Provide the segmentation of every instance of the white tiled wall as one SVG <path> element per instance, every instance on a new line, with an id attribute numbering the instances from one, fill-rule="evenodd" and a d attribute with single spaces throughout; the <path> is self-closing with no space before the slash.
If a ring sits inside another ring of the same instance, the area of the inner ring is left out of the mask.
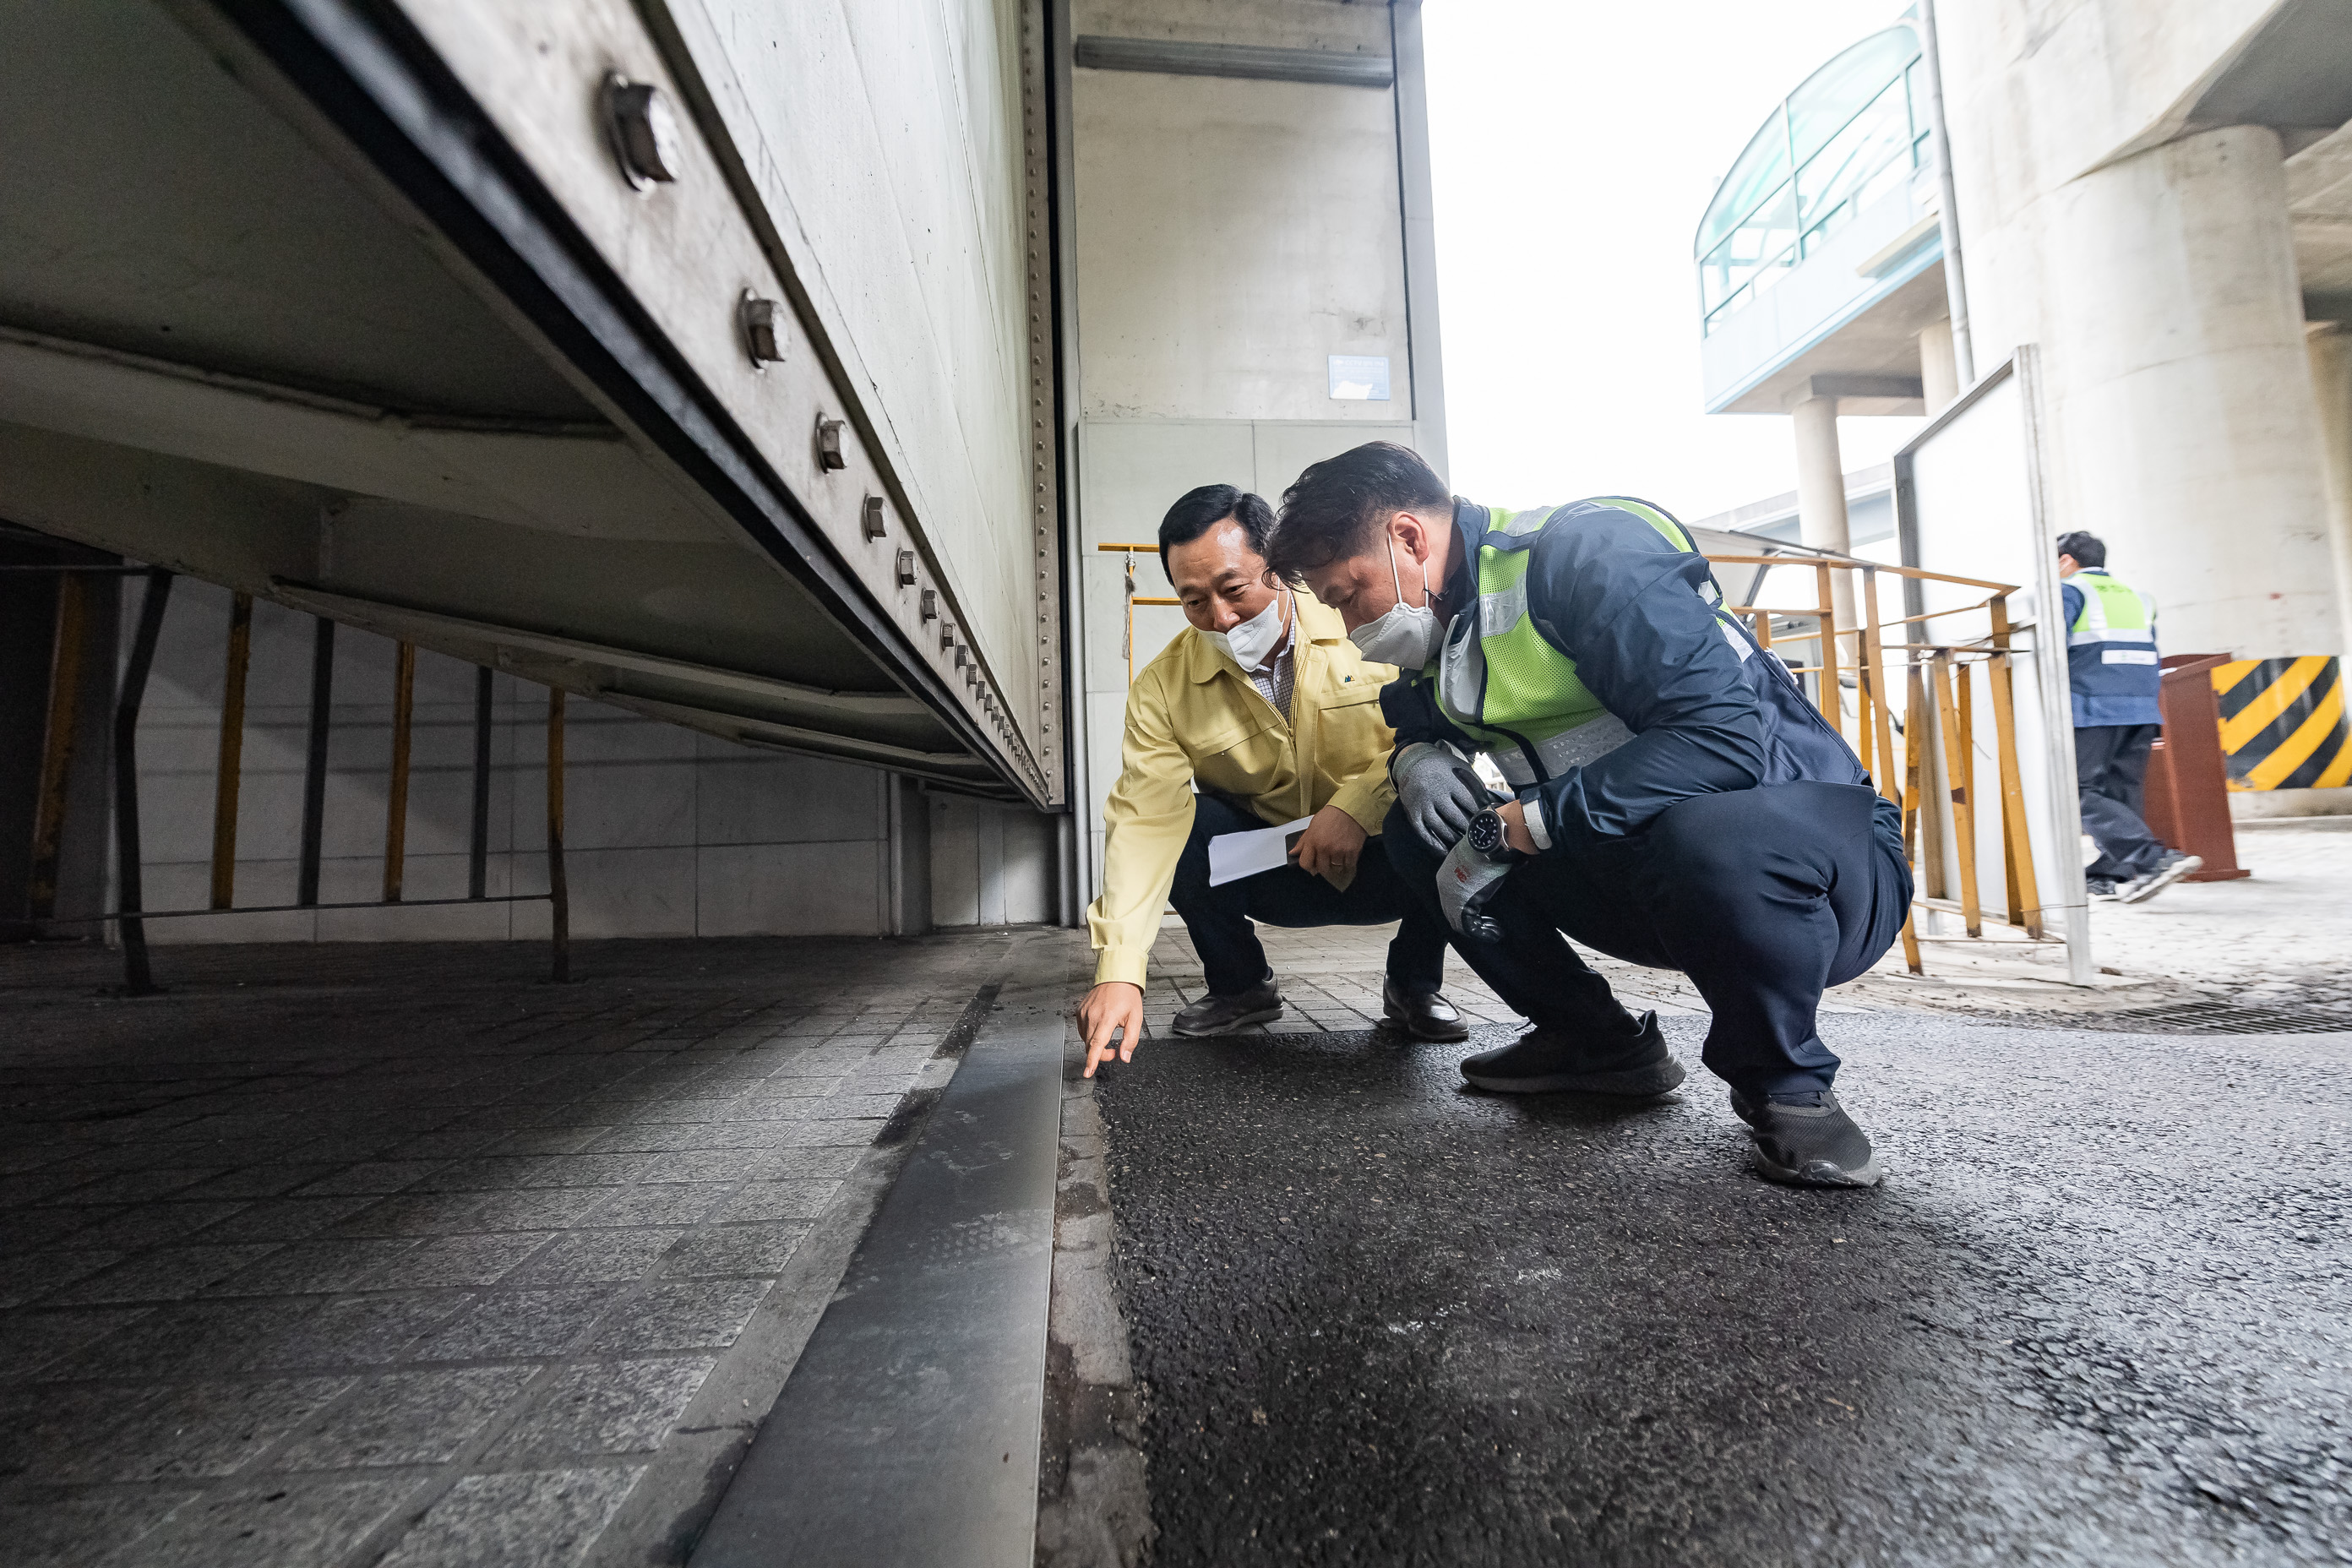
<path id="1" fill-rule="evenodd" d="M 748 749 L 597 703 L 572 700 L 566 712 L 566 850 L 573 932 L 581 937 L 886 933 L 891 930 L 889 774 L 853 764 Z M 155 911 L 206 905 L 229 594 L 184 579 L 175 584 L 139 729 L 145 907 Z M 313 624 L 310 617 L 262 602 L 255 606 L 239 805 L 236 901 L 240 905 L 292 903 L 296 891 Z M 339 627 L 320 896 L 322 902 L 377 900 L 382 894 L 395 654 L 390 640 Z M 417 654 L 404 891 L 409 900 L 466 895 L 470 832 L 475 667 L 424 650 Z M 921 798 L 930 814 L 934 921 L 943 926 L 1050 920 L 1053 818 L 943 795 Z M 152 942 L 522 939 L 545 936 L 549 906 L 534 902 L 217 916 L 150 922 Z M 546 689 L 500 674 L 494 680 L 488 893 L 544 891 Z M 126 640 L 140 588 L 131 587 L 124 609 Z"/>
<path id="2" fill-rule="evenodd" d="M 945 927 L 1039 922 L 1053 919 L 1054 818 L 1031 812 L 941 794 L 929 797 L 931 816 L 932 915 L 935 925 Z"/>

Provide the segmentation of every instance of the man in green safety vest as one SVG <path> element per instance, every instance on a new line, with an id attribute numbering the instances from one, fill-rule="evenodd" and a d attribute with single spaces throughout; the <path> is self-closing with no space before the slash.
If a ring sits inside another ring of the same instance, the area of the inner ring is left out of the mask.
<path id="1" fill-rule="evenodd" d="M 1515 513 L 1455 499 L 1418 455 L 1378 442 L 1308 468 L 1285 497 L 1268 562 L 1336 610 L 1366 658 L 1401 667 L 1381 700 L 1398 743 L 1390 765 L 1399 796 L 1384 833 L 1403 887 L 1446 916 L 1457 952 L 1533 1027 L 1510 1046 L 1468 1057 L 1462 1072 L 1487 1091 L 1656 1097 L 1684 1079 L 1653 1014 L 1632 1016 L 1567 939 L 1634 963 L 1684 971 L 1713 1009 L 1702 1060 L 1728 1084 L 1759 1174 L 1795 1185 L 1871 1186 L 1881 1178 L 1873 1147 L 1832 1089 L 1839 1063 L 1815 1028 L 1822 990 L 1869 969 L 1897 936 L 1912 893 L 1898 812 L 1875 794 L 1853 753 L 1806 700 L 1792 676 L 1726 611 L 1706 563 L 1675 519 L 1642 500 L 1612 497 Z M 1466 761 L 1481 751 L 1495 761 L 1514 793 L 1491 796 Z"/>
<path id="2" fill-rule="evenodd" d="M 2168 847 L 2156 838 L 2140 814 L 2150 751 L 2161 730 L 2161 667 L 2155 635 L 2154 603 L 2105 572 L 2105 544 L 2089 532 L 2074 531 L 2057 541 L 2068 648 L 2072 712 L 2082 826 L 2100 847 L 2100 856 L 2084 872 L 2091 896 L 2125 902 L 2143 902 L 2181 878 L 2202 868 L 2202 859 Z"/>

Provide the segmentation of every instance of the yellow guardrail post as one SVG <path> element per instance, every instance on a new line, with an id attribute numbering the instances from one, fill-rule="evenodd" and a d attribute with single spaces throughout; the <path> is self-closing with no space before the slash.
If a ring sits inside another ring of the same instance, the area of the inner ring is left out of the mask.
<path id="1" fill-rule="evenodd" d="M 1097 544 L 1097 552 L 1124 554 L 1124 613 L 1122 644 L 1128 683 L 1132 685 L 1134 655 L 1133 647 L 1134 609 L 1136 605 L 1176 606 L 1181 604 L 1181 599 L 1168 596 L 1139 595 L 1136 591 L 1134 554 L 1139 552 L 1157 552 L 1159 546 L 1154 543 L 1113 542 Z"/>

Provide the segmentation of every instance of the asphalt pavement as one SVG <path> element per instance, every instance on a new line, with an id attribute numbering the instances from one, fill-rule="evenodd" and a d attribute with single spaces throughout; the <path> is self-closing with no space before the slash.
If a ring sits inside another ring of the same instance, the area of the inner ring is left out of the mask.
<path id="1" fill-rule="evenodd" d="M 1121 1289 L 1149 1409 L 1144 1431 L 1159 1563 L 2352 1563 L 2352 1226 L 2345 1159 L 2352 1148 L 2351 1035 L 2193 1039 L 2033 1029 L 1885 1012 L 1834 1020 L 1843 1099 L 1877 1142 L 1890 1178 L 1874 1193 L 1790 1192 L 1748 1173 L 1743 1132 L 1696 1058 L 1703 1018 L 1666 1023 L 1693 1076 L 1679 1097 L 1633 1109 L 1565 1097 L 1510 1100 L 1464 1089 L 1454 1064 L 1502 1033 L 1458 1047 L 1401 1047 L 1368 1034 L 1153 1043 L 1102 1081 Z"/>

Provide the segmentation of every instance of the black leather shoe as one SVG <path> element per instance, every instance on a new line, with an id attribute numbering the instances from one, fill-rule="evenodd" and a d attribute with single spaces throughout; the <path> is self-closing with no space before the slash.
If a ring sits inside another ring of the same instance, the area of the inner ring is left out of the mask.
<path id="1" fill-rule="evenodd" d="M 1283 1005 L 1276 981 L 1270 972 L 1258 984 L 1246 992 L 1229 996 L 1208 995 L 1181 1010 L 1171 1024 L 1175 1034 L 1191 1037 L 1213 1036 L 1255 1024 L 1271 1022 L 1282 1016 Z"/>
<path id="2" fill-rule="evenodd" d="M 1752 1164 L 1760 1175 L 1784 1184 L 1831 1187 L 1871 1187 L 1884 1178 L 1869 1139 L 1842 1109 L 1832 1090 L 1769 1096 L 1759 1103 L 1734 1090 L 1730 1094 L 1731 1110 L 1750 1127 Z"/>
<path id="3" fill-rule="evenodd" d="M 1491 1092 L 1517 1094 L 1570 1092 L 1646 1099 L 1667 1093 L 1685 1081 L 1685 1072 L 1665 1044 L 1654 1010 L 1642 1015 L 1638 1035 L 1598 1041 L 1588 1036 L 1573 1037 L 1541 1026 L 1531 1029 L 1510 1046 L 1470 1056 L 1461 1063 L 1461 1070 L 1470 1084 Z"/>
<path id="4" fill-rule="evenodd" d="M 1383 984 L 1383 1026 L 1407 1034 L 1415 1039 L 1435 1042 L 1458 1042 L 1468 1038 L 1468 1027 L 1452 1004 L 1439 992 L 1412 995 L 1403 994 L 1391 980 Z"/>

